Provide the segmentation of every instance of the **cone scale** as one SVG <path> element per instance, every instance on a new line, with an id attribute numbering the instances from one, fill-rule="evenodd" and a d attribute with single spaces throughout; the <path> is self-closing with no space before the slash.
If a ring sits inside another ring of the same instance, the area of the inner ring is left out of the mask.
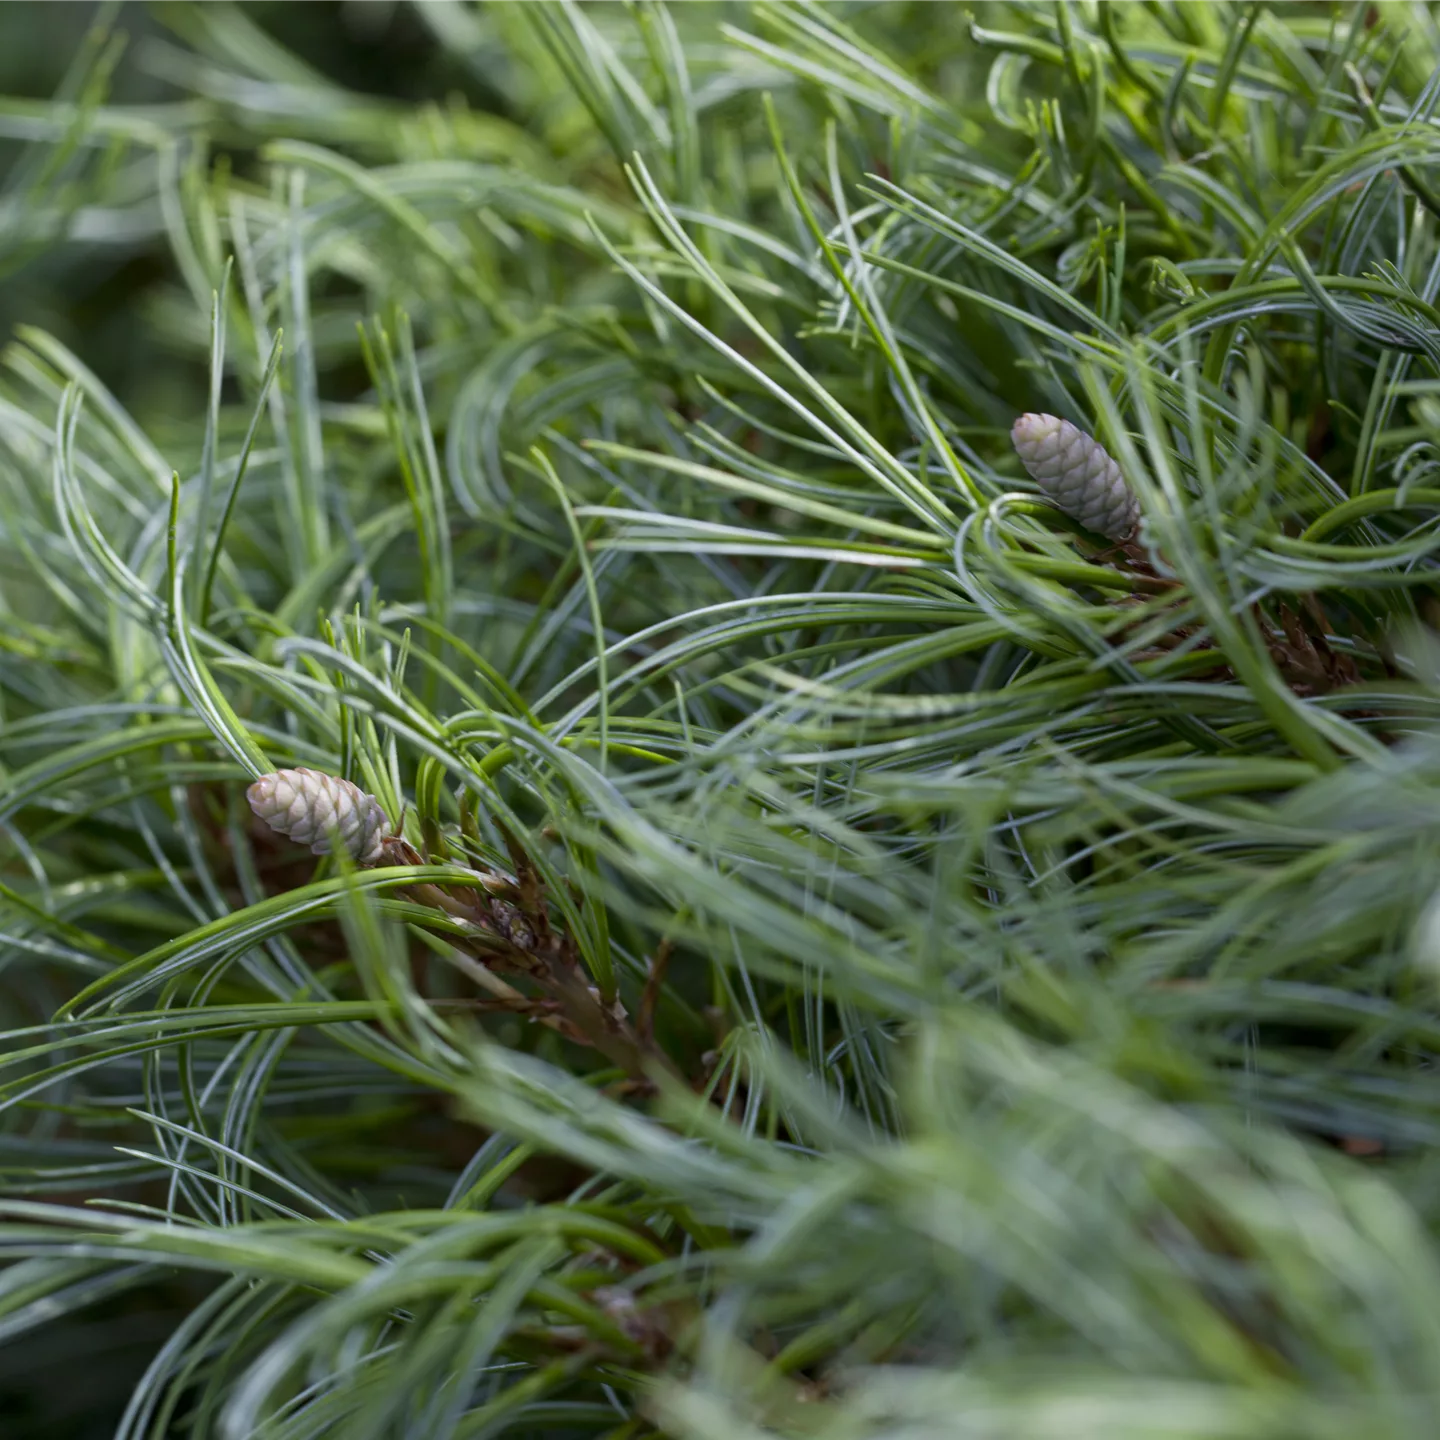
<path id="1" fill-rule="evenodd" d="M 1069 421 L 1048 414 L 1026 413 L 1014 422 L 1011 440 L 1027 471 L 1057 507 L 1087 528 L 1117 543 L 1129 539 L 1138 525 L 1141 513 L 1137 499 L 1126 483 L 1117 464 L 1100 443 Z"/>
<path id="2" fill-rule="evenodd" d="M 355 862 L 368 865 L 379 859 L 391 823 L 376 799 L 348 781 L 303 767 L 263 775 L 247 789 L 247 798 L 254 813 L 274 831 L 308 847 L 317 855 L 330 854 L 332 833 Z"/>

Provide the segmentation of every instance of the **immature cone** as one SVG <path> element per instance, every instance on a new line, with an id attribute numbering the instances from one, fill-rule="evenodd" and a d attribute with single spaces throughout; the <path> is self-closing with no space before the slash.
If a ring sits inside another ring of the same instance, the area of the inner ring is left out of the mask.
<path id="1" fill-rule="evenodd" d="M 351 858 L 364 865 L 379 859 L 384 840 L 391 830 L 389 819 L 377 801 L 351 782 L 302 767 L 263 775 L 248 788 L 247 797 L 254 813 L 276 831 L 322 855 L 330 852 L 330 832 L 334 830 Z"/>
<path id="2" fill-rule="evenodd" d="M 1056 506 L 1086 527 L 1118 543 L 1131 535 L 1141 519 L 1138 501 L 1125 482 L 1119 468 L 1100 443 L 1067 420 L 1046 414 L 1026 413 L 1012 426 L 1012 442 L 1026 469 Z"/>

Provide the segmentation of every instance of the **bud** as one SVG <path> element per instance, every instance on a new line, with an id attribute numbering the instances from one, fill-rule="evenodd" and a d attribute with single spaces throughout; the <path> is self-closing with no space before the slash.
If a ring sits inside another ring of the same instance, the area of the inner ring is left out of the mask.
<path id="1" fill-rule="evenodd" d="M 335 830 L 349 856 L 360 864 L 373 864 L 380 856 L 391 823 L 378 802 L 351 782 L 302 767 L 268 774 L 255 781 L 246 792 L 253 812 L 275 831 L 322 855 L 330 852 L 330 832 Z"/>
<path id="2" fill-rule="evenodd" d="M 1116 542 L 1128 539 L 1140 521 L 1139 503 L 1125 482 L 1117 464 L 1099 442 L 1068 421 L 1051 415 L 1026 413 L 1012 426 L 1012 442 L 1026 469 L 1056 506 L 1086 527 Z"/>

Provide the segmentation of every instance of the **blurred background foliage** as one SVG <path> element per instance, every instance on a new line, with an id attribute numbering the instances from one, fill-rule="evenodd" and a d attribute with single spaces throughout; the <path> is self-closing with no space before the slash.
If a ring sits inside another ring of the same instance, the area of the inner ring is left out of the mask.
<path id="1" fill-rule="evenodd" d="M 23 103 L 91 96 L 172 131 L 192 164 L 221 157 L 238 178 L 261 174 L 260 148 L 267 134 L 284 133 L 285 103 L 311 110 L 321 136 L 338 87 L 355 92 L 350 108 L 368 116 L 370 143 L 356 148 L 366 158 L 395 155 L 394 145 L 378 134 L 378 117 L 448 100 L 503 114 L 510 98 L 441 44 L 415 7 L 386 0 L 322 0 L 298 5 L 279 0 L 216 8 L 230 14 L 198 17 L 186 3 L 100 3 L 78 0 L 65 4 L 16 3 L 0 14 L 0 90 L 8 99 L 3 156 L 9 198 L 0 267 L 0 321 L 7 335 L 18 321 L 44 328 L 78 353 L 142 421 L 165 423 L 203 412 L 208 370 L 204 324 L 177 271 L 158 194 L 159 170 L 143 148 L 125 145 L 125 129 L 80 137 L 81 154 L 60 159 L 42 141 L 65 135 L 52 106 Z M 203 57 L 223 53 L 229 35 L 260 69 L 244 78 L 255 87 L 259 116 L 236 103 L 243 79 L 231 70 L 206 70 Z M 266 94 L 268 44 L 284 47 L 286 92 Z"/>

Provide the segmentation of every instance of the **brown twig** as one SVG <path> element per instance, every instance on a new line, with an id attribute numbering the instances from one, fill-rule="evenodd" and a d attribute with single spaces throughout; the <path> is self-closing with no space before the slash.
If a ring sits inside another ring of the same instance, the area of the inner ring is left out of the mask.
<path id="1" fill-rule="evenodd" d="M 1314 593 L 1306 592 L 1300 598 L 1304 619 L 1282 601 L 1278 607 L 1279 633 L 1256 604 L 1252 612 L 1272 659 L 1287 684 L 1298 695 L 1305 697 L 1360 683 L 1362 676 L 1350 656 L 1336 653 L 1325 638 L 1330 622 Z M 1180 583 L 1159 578 L 1150 559 L 1133 537 L 1090 557 L 1095 563 L 1110 563 L 1129 573 L 1181 589 Z M 1148 658 L 1178 647 L 1198 635 L 1201 627 L 1190 623 L 1177 625 L 1167 634 L 1156 639 L 1145 654 Z M 1234 679 L 1233 669 L 1221 659 L 1211 670 L 1220 679 Z M 1200 641 L 1200 648 L 1210 648 L 1211 641 Z"/>
<path id="2" fill-rule="evenodd" d="M 660 994 L 674 950 L 673 942 L 666 936 L 657 945 L 650 964 L 637 1018 L 636 1026 L 639 1036 L 648 1042 L 653 1040 L 654 1024 Z"/>
<path id="3" fill-rule="evenodd" d="M 681 1078 L 678 1068 L 655 1043 L 652 1035 L 632 1027 L 618 999 L 607 1005 L 586 978 L 574 940 L 551 925 L 543 882 L 528 854 L 513 834 L 500 827 L 516 873 L 514 879 L 481 872 L 481 888 L 461 890 L 424 881 L 406 889 L 410 899 L 462 922 L 466 930 L 446 937 L 458 948 L 473 957 L 492 978 L 496 968 L 518 972 L 544 994 L 543 1001 L 529 1001 L 518 990 L 498 997 L 509 1008 L 520 1012 L 527 1003 L 545 1011 L 541 1020 L 579 1042 L 591 1045 L 634 1080 L 650 1086 L 657 1069 Z M 423 863 L 421 856 L 404 840 L 394 836 L 385 842 L 381 863 L 412 865 Z"/>

